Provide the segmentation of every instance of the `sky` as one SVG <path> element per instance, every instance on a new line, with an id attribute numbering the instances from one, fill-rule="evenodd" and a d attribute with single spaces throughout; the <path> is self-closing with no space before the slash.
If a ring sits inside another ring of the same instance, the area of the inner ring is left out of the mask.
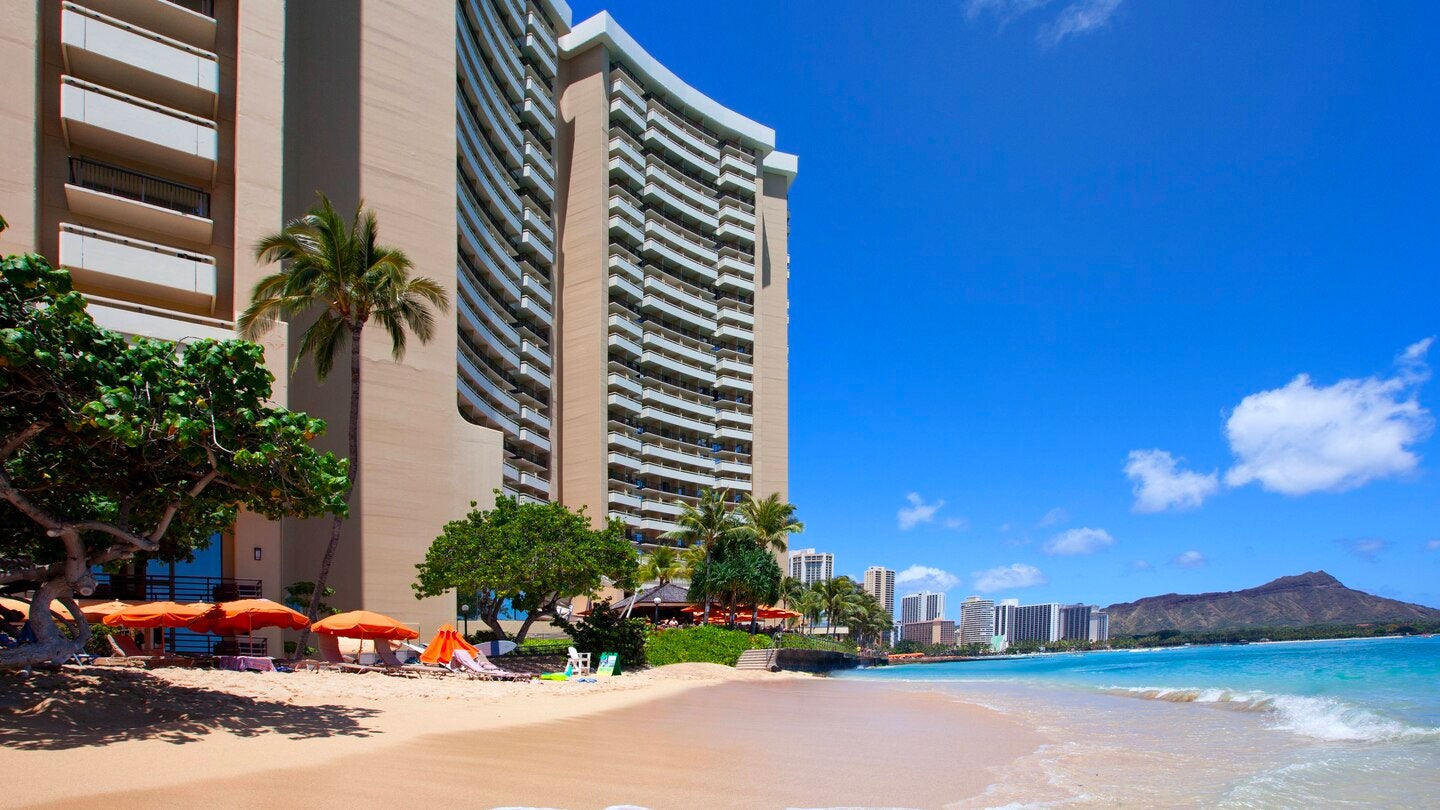
<path id="1" fill-rule="evenodd" d="M 872 2 L 613 2 L 573 4 L 576 22 L 603 8 L 672 71 L 717 101 L 776 129 L 779 148 L 801 157 L 791 197 L 790 494 L 807 529 L 792 545 L 834 552 L 837 572 L 859 577 L 869 564 L 897 569 L 900 591 L 945 590 L 954 602 L 969 596 L 1106 604 L 1152 595 L 1238 589 L 1321 568 L 1351 587 L 1440 607 L 1440 447 L 1434 432 L 1440 325 L 1440 92 L 1440 4 L 1096 0 L 963 0 L 901 4 L 882 14 Z"/>

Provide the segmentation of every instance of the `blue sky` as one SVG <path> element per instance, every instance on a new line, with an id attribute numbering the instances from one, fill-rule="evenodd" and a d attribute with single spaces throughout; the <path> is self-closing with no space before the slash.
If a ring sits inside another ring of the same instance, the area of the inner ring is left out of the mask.
<path id="1" fill-rule="evenodd" d="M 1440 390 L 1429 374 L 1440 353 L 1424 341 L 1440 332 L 1440 167 L 1434 144 L 1440 121 L 1440 63 L 1433 48 L 1440 4 L 1141 2 L 1137 0 L 1003 0 L 915 3 L 878 15 L 874 3 L 614 3 L 575 3 L 577 21 L 604 7 L 662 62 L 711 97 L 777 129 L 780 148 L 801 155 L 792 197 L 791 494 L 809 528 L 798 543 L 835 552 L 837 571 L 857 575 L 872 563 L 910 572 L 902 588 L 943 585 L 955 600 L 976 591 L 1031 600 L 1114 602 L 1160 593 L 1248 588 L 1277 576 L 1324 568 L 1352 587 L 1440 606 L 1440 490 L 1432 415 Z M 694 43 L 723 36 L 723 51 Z"/>

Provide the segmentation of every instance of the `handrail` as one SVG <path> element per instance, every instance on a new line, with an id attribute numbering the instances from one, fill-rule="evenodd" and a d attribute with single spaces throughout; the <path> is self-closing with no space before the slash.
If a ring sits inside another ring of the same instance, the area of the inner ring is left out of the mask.
<path id="1" fill-rule="evenodd" d="M 73 185 L 104 192 L 208 219 L 210 206 L 210 194 L 199 188 L 102 162 L 80 157 L 69 157 L 70 181 Z"/>

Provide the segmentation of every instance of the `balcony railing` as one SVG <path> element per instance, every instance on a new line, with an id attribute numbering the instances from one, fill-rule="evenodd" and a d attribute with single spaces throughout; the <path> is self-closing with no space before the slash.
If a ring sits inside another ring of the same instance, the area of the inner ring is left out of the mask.
<path id="1" fill-rule="evenodd" d="M 202 189 L 85 158 L 71 157 L 70 162 L 70 182 L 74 185 L 119 196 L 183 213 L 209 219 L 210 195 Z"/>
<path id="2" fill-rule="evenodd" d="M 149 575 L 126 576 L 116 574 L 96 573 L 97 586 L 93 598 L 121 600 L 170 601 L 185 603 L 233 601 L 239 599 L 262 598 L 262 581 L 258 579 L 241 579 L 220 577 Z"/>

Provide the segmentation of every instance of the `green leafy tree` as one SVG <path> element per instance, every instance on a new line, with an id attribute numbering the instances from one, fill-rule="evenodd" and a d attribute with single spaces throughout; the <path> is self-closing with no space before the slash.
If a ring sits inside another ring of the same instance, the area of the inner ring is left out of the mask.
<path id="1" fill-rule="evenodd" d="M 805 621 L 806 629 L 806 635 L 812 635 L 821 615 L 825 610 L 825 603 L 823 595 L 812 587 L 802 591 L 792 604 L 794 610 L 801 613 Z"/>
<path id="2" fill-rule="evenodd" d="M 641 558 L 638 574 L 638 581 L 642 583 L 656 580 L 661 587 L 675 580 L 688 577 L 690 568 L 673 547 L 662 546 L 654 549 Z M 629 617 L 635 605 L 633 597 L 625 609 L 625 618 Z"/>
<path id="3" fill-rule="evenodd" d="M 298 611 L 307 610 L 315 591 L 315 583 L 310 581 L 298 581 L 285 588 L 283 603 L 288 606 Z M 323 617 L 339 614 L 340 610 L 323 601 L 318 604 L 318 615 Z M 335 596 L 337 592 L 333 587 L 326 586 L 321 593 L 321 599 L 327 599 Z"/>
<path id="4" fill-rule="evenodd" d="M 258 262 L 281 262 L 281 271 L 262 278 L 253 289 L 252 301 L 237 321 L 243 336 L 256 340 L 281 319 L 294 320 L 318 313 L 300 340 L 295 363 L 307 357 L 313 360 L 317 377 L 324 381 L 339 356 L 348 349 L 350 383 L 346 503 L 358 476 L 358 438 L 361 389 L 361 342 L 363 331 L 372 321 L 386 330 L 396 362 L 404 358 L 409 332 L 424 344 L 432 338 L 435 325 L 432 308 L 447 312 L 449 296 L 438 283 L 426 277 L 411 276 L 412 262 L 402 250 L 379 244 L 377 216 L 359 203 L 352 221 L 347 223 L 323 193 L 317 206 L 279 231 L 260 240 L 254 249 Z M 319 616 L 319 604 L 339 545 L 344 514 L 336 514 L 306 615 L 313 623 Z M 308 640 L 308 627 L 301 632 L 300 647 Z"/>
<path id="5" fill-rule="evenodd" d="M 92 633 L 72 598 L 94 592 L 92 568 L 139 558 L 163 562 L 182 561 L 232 526 L 241 507 L 271 518 L 345 514 L 344 462 L 309 445 L 325 426 L 319 419 L 268 405 L 273 378 L 263 364 L 263 347 L 243 341 L 198 340 L 181 346 L 142 338 L 133 342 L 94 324 L 68 274 L 35 255 L 9 256 L 0 263 L 0 512 L 0 586 L 33 586 L 35 603 L 46 605 L 57 599 L 77 618 L 62 632 L 48 610 L 32 610 L 30 624 L 38 641 L 0 652 L 0 666 L 13 667 L 61 661 L 86 644 Z"/>
<path id="6" fill-rule="evenodd" d="M 741 535 L 742 530 L 739 522 L 727 505 L 728 491 L 707 489 L 701 493 L 698 504 L 691 504 L 681 499 L 676 500 L 675 505 L 682 511 L 676 520 L 677 529 L 662 535 L 666 539 L 679 540 L 690 546 L 703 549 L 702 568 L 708 568 L 710 558 L 721 543 Z M 692 573 L 691 591 L 693 599 L 704 602 L 702 623 L 708 623 L 710 612 L 712 594 L 703 583 L 697 591 Z"/>
<path id="7" fill-rule="evenodd" d="M 820 596 L 823 604 L 830 636 L 834 636 L 837 626 L 847 623 L 852 615 L 862 604 L 860 596 L 862 592 L 851 578 L 842 576 L 815 583 L 813 587 Z"/>
<path id="8" fill-rule="evenodd" d="M 776 492 L 758 501 L 748 494 L 738 510 L 742 533 L 763 548 L 784 554 L 788 549 L 788 542 L 791 535 L 803 532 L 805 526 L 794 517 L 796 507 L 781 500 Z"/>
<path id="9" fill-rule="evenodd" d="M 591 653 L 592 662 L 598 662 L 602 652 L 617 652 L 621 667 L 634 668 L 643 667 L 646 663 L 645 645 L 649 629 L 646 621 L 635 618 L 621 617 L 612 612 L 608 601 L 600 601 L 593 606 L 589 616 L 578 623 L 573 623 L 563 618 L 557 618 L 555 624 L 561 627 L 571 636 L 578 651 Z"/>
<path id="10" fill-rule="evenodd" d="M 692 579 L 688 596 L 696 602 L 705 597 L 718 598 L 727 613 L 727 624 L 734 627 L 736 610 L 742 606 L 771 605 L 779 600 L 782 573 L 772 554 L 745 538 L 736 536 L 720 543 Z"/>
<path id="11" fill-rule="evenodd" d="M 463 519 L 447 523 L 419 565 L 417 581 L 413 586 L 417 598 L 443 595 L 449 589 L 475 594 L 472 609 L 499 639 L 506 637 L 498 616 L 506 604 L 528 614 L 514 640 L 523 641 L 535 619 L 554 615 L 561 599 L 597 593 L 606 579 L 623 589 L 633 588 L 638 565 L 636 553 L 619 521 L 612 521 L 602 529 L 592 529 L 583 507 L 575 513 L 558 503 L 521 503 L 498 492 L 495 506 L 489 510 L 473 510 Z"/>

